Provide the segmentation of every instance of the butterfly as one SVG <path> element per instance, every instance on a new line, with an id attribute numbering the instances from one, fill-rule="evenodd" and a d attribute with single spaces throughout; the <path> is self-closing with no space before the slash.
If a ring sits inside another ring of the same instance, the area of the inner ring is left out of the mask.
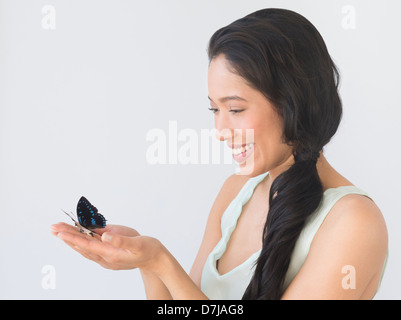
<path id="1" fill-rule="evenodd" d="M 106 219 L 102 214 L 98 213 L 98 209 L 89 202 L 86 198 L 82 196 L 79 200 L 77 206 L 76 212 L 77 214 L 78 222 L 74 219 L 71 212 L 71 215 L 63 210 L 62 211 L 71 218 L 74 222 L 76 227 L 78 227 L 79 231 L 86 234 L 93 236 L 92 229 L 102 228 L 106 227 Z"/>

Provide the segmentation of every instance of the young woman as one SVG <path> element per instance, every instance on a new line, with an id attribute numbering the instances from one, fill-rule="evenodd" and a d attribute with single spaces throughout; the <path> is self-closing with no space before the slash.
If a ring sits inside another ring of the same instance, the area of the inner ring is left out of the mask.
<path id="1" fill-rule="evenodd" d="M 87 258 L 111 270 L 140 268 L 148 299 L 373 299 L 380 283 L 387 255 L 387 229 L 381 212 L 371 198 L 335 170 L 323 155 L 323 148 L 337 131 L 342 115 L 342 107 L 338 92 L 339 75 L 320 34 L 308 20 L 293 11 L 279 9 L 265 9 L 250 14 L 217 31 L 209 41 L 209 98 L 220 138 L 233 148 L 234 158 L 242 160 L 241 170 L 248 175 L 232 175 L 227 179 L 217 197 L 210 213 L 202 243 L 189 276 L 158 239 L 141 235 L 135 230 L 120 226 L 110 226 L 98 231 L 94 238 L 79 232 L 75 227 L 62 223 L 52 226 L 53 233 Z M 244 133 L 252 129 L 251 139 Z"/>

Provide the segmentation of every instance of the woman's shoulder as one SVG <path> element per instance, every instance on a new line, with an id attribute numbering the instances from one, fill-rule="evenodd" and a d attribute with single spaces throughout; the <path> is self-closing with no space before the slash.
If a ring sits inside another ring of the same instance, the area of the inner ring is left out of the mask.
<path id="1" fill-rule="evenodd" d="M 381 211 L 372 198 L 359 188 L 343 176 L 337 173 L 332 179 L 323 183 L 324 190 L 328 192 L 329 188 L 339 194 L 339 198 L 330 209 L 329 213 L 322 224 L 328 228 L 334 228 L 340 225 L 354 226 L 356 231 L 356 227 L 362 228 L 367 228 L 369 224 L 374 228 L 379 228 L 385 226 L 384 218 Z"/>
<path id="2" fill-rule="evenodd" d="M 292 298 L 299 296 L 304 298 L 313 297 L 321 299 L 330 299 L 337 298 L 348 299 L 370 298 L 374 296 L 382 274 L 388 248 L 388 237 L 386 225 L 380 209 L 371 199 L 361 194 L 351 193 L 343 196 L 333 205 L 313 238 L 306 260 L 291 284 L 286 296 Z M 345 290 L 344 283 L 351 276 L 356 278 L 356 285 L 355 290 Z M 349 273 L 350 267 L 354 273 Z"/>
<path id="3" fill-rule="evenodd" d="M 221 189 L 225 191 L 225 194 L 230 195 L 230 197 L 234 196 L 235 197 L 250 178 L 250 176 L 245 175 L 233 174 L 226 179 Z"/>
<path id="4" fill-rule="evenodd" d="M 371 236 L 375 235 L 384 237 L 387 236 L 387 231 L 385 221 L 381 210 L 371 198 L 361 194 L 351 193 L 340 198 L 331 209 L 330 212 L 323 223 L 322 227 L 326 227 L 327 230 L 340 228 L 343 230 L 350 230 L 355 234 L 368 232 Z"/>
<path id="5" fill-rule="evenodd" d="M 315 236 L 311 245 L 311 250 L 318 252 L 328 251 L 332 253 L 333 258 L 355 266 L 359 266 L 359 270 L 363 270 L 366 266 L 370 266 L 369 272 L 380 274 L 382 271 L 383 262 L 387 253 L 388 247 L 388 234 L 386 224 L 382 213 L 380 209 L 372 199 L 361 194 L 356 194 L 350 193 L 340 198 L 331 209 Z"/>
<path id="6" fill-rule="evenodd" d="M 245 184 L 251 177 L 244 175 L 233 174 L 226 179 L 221 188 L 216 198 L 214 206 L 218 207 L 215 211 L 220 217 L 228 206 L 231 203 L 241 190 Z"/>
<path id="7" fill-rule="evenodd" d="M 323 182 L 323 187 L 324 191 L 331 189 L 336 197 L 337 192 L 339 196 L 331 208 L 320 229 L 328 231 L 327 230 L 340 227 L 342 228 L 347 226 L 352 227 L 352 231 L 355 233 L 359 231 L 363 232 L 363 230 L 372 229 L 379 231 L 384 235 L 386 234 L 385 222 L 381 211 L 372 198 L 342 175 L 334 171 L 335 174 L 330 175 L 330 179 L 325 179 Z"/>

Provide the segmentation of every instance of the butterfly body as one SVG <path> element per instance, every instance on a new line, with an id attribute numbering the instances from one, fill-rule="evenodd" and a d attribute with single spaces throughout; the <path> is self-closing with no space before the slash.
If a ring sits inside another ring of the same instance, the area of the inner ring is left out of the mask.
<path id="1" fill-rule="evenodd" d="M 92 205 L 86 198 L 82 196 L 79 200 L 77 206 L 77 211 L 76 209 L 78 221 L 78 223 L 71 215 L 64 211 L 74 222 L 78 228 L 80 232 L 88 234 L 93 237 L 92 229 L 102 228 L 106 227 L 106 220 L 102 214 L 98 213 L 97 208 Z"/>

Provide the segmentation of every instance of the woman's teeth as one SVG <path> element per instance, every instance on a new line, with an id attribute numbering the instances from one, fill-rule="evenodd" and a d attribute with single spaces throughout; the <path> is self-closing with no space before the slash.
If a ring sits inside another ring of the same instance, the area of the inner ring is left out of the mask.
<path id="1" fill-rule="evenodd" d="M 252 144 L 248 144 L 242 147 L 232 149 L 232 152 L 234 155 L 238 155 L 249 150 L 253 148 L 254 144 L 255 143 L 250 143 Z"/>

